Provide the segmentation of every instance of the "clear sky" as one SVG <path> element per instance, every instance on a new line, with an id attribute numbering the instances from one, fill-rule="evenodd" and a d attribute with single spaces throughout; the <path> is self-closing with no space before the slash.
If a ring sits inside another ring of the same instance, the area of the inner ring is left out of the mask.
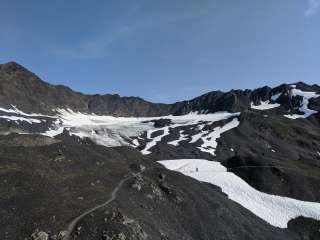
<path id="1" fill-rule="evenodd" d="M 0 11 L 0 62 L 15 61 L 25 66 L 37 74 L 44 80 L 54 84 L 65 84 L 76 90 L 88 93 L 117 93 L 123 96 L 139 96 L 155 102 L 171 102 L 191 98 L 212 90 L 225 90 L 240 88 L 253 88 L 265 85 L 273 86 L 285 82 L 304 81 L 308 83 L 320 83 L 320 0 L 162 0 L 99 0 L 95 1 L 83 0 L 56 0 L 52 1 L 36 0 L 21 1 L 15 0 L 1 0 Z"/>

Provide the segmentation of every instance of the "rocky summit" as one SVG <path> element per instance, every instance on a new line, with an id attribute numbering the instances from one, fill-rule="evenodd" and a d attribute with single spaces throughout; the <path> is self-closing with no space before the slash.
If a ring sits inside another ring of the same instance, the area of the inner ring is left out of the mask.
<path id="1" fill-rule="evenodd" d="M 266 86 L 253 90 L 214 91 L 192 99 L 171 104 L 152 103 L 137 97 L 121 97 L 117 95 L 88 95 L 74 91 L 68 87 L 46 83 L 29 70 L 13 61 L 0 66 L 0 239 L 9 240 L 162 240 L 311 240 L 320 239 L 320 86 L 300 82 L 271 87 Z"/>

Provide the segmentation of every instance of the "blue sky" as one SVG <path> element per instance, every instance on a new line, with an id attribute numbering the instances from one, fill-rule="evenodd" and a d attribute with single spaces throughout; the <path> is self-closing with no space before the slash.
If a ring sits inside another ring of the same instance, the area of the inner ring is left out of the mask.
<path id="1" fill-rule="evenodd" d="M 253 88 L 265 85 L 273 86 L 285 82 L 304 81 L 308 83 L 320 83 L 320 0 L 227 0 L 223 1 L 211 0 L 126 0 L 90 1 L 86 0 L 68 1 L 57 0 L 53 1 L 33 0 L 24 1 L 12 0 L 1 0 L 0 29 L 0 62 L 15 61 L 29 68 L 44 80 L 54 84 L 65 84 L 76 90 L 88 93 L 117 93 L 123 96 L 139 96 L 155 102 L 172 102 L 191 98 L 212 90 L 225 90 L 241 88 Z"/>

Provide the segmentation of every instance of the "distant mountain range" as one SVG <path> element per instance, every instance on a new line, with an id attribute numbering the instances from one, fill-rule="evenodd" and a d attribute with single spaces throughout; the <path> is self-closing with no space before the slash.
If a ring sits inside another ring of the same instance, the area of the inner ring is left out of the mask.
<path id="1" fill-rule="evenodd" d="M 1 215 L 0 239 L 62 240 L 75 239 L 133 240 L 152 239 L 166 240 L 249 239 L 260 240 L 279 239 L 320 239 L 320 193 L 318 189 L 320 181 L 320 86 L 306 84 L 302 82 L 281 85 L 272 89 L 267 86 L 253 90 L 232 90 L 228 92 L 214 91 L 192 99 L 171 104 L 152 103 L 137 97 L 121 97 L 117 95 L 86 95 L 61 85 L 52 85 L 43 81 L 33 73 L 15 62 L 0 65 L 0 197 Z"/>

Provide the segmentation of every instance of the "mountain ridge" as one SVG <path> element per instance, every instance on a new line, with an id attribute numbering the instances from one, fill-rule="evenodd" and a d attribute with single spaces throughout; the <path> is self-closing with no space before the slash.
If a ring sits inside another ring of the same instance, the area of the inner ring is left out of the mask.
<path id="1" fill-rule="evenodd" d="M 73 110 L 88 113 L 93 113 L 101 115 L 144 117 L 170 115 L 183 115 L 191 112 L 202 111 L 210 112 L 225 111 L 237 112 L 249 108 L 251 103 L 269 99 L 271 94 L 288 90 L 291 85 L 297 85 L 299 89 L 320 92 L 320 87 L 315 84 L 310 86 L 302 82 L 290 84 L 282 84 L 274 88 L 266 86 L 252 90 L 248 89 L 242 90 L 231 90 L 226 92 L 220 91 L 211 91 L 189 100 L 186 100 L 168 104 L 149 102 L 140 97 L 126 96 L 122 97 L 117 94 L 86 94 L 76 91 L 64 85 L 52 85 L 40 79 L 37 75 L 15 62 L 9 62 L 4 64 L 0 64 L 0 97 L 1 107 L 10 107 L 14 105 L 18 108 L 26 112 L 51 113 L 58 108 L 69 108 Z"/>

